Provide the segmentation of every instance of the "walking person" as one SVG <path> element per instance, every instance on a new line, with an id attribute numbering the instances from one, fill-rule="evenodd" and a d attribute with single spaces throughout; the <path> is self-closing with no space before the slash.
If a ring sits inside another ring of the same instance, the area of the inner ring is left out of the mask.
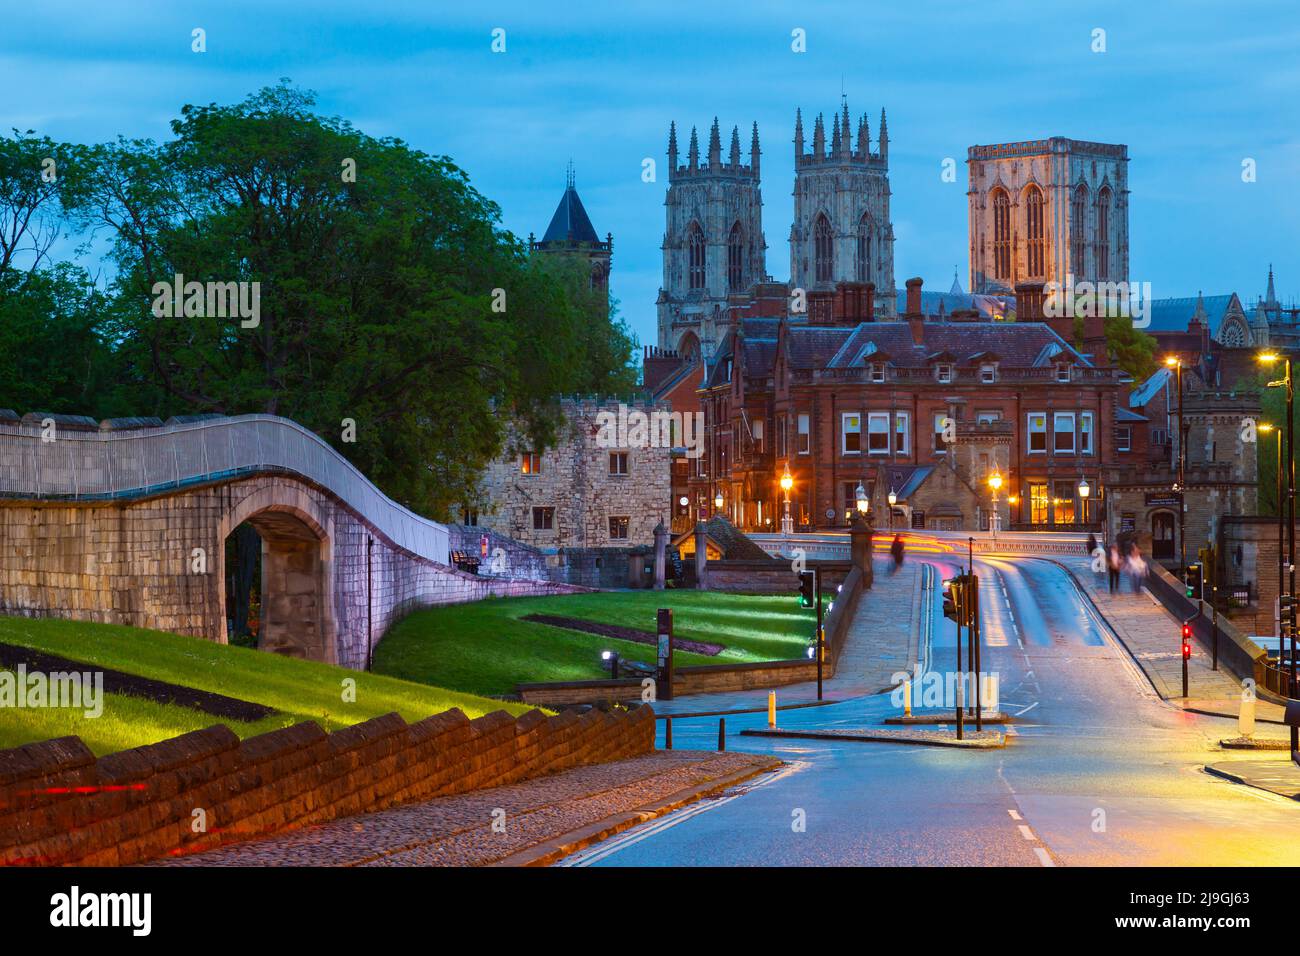
<path id="1" fill-rule="evenodd" d="M 900 534 L 896 534 L 890 547 L 890 552 L 894 562 L 892 573 L 896 572 L 902 567 L 904 560 L 904 545 Z"/>
<path id="2" fill-rule="evenodd" d="M 1127 565 L 1134 594 L 1140 592 L 1148 570 L 1146 562 L 1142 557 L 1138 547 L 1135 542 L 1127 560 Z"/>
<path id="3" fill-rule="evenodd" d="M 1087 540 L 1087 553 L 1090 557 L 1093 556 L 1098 547 L 1098 542 L 1095 534 L 1090 533 Z"/>
<path id="4" fill-rule="evenodd" d="M 1112 544 L 1109 550 L 1107 562 L 1109 593 L 1114 594 L 1119 590 L 1121 569 L 1123 562 L 1119 549 L 1116 545 Z"/>

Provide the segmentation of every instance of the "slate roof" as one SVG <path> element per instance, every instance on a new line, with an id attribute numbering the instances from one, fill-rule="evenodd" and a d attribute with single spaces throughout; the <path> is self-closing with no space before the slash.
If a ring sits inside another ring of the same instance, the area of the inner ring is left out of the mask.
<path id="1" fill-rule="evenodd" d="M 1116 408 L 1115 419 L 1116 423 L 1129 423 L 1146 422 L 1150 420 L 1144 416 L 1131 411 L 1121 406 Z"/>
<path id="2" fill-rule="evenodd" d="M 853 328 L 793 326 L 789 329 L 791 362 L 795 368 L 837 368 L 860 367 L 871 353 L 883 353 L 888 364 L 898 367 L 923 368 L 946 356 L 958 364 L 975 364 L 992 353 L 1005 367 L 1040 367 L 1050 364 L 1056 355 L 1064 355 L 1079 365 L 1088 366 L 1092 364 L 1044 323 L 1009 322 L 924 323 L 922 344 L 915 345 L 908 321 L 863 323 Z"/>
<path id="3" fill-rule="evenodd" d="M 1150 324 L 1142 330 L 1148 333 L 1185 331 L 1197 307 L 1197 296 L 1157 299 L 1149 300 Z M 1224 295 L 1204 296 L 1204 305 L 1211 337 L 1217 336 L 1223 320 L 1236 298 L 1234 293 Z M 1243 308 L 1243 313 L 1250 317 Z M 1241 307 L 1239 299 L 1236 304 Z"/>
<path id="4" fill-rule="evenodd" d="M 568 185 L 543 237 L 541 242 L 557 242 L 574 241 L 598 243 L 600 241 L 577 193 L 573 185 Z"/>
<path id="5" fill-rule="evenodd" d="M 921 303 L 922 312 L 929 316 L 938 315 L 942 303 L 944 313 L 948 315 L 957 310 L 977 309 L 983 318 L 1004 315 L 1009 311 L 1014 311 L 1014 296 L 999 296 L 983 294 L 974 294 L 957 291 L 942 292 L 922 290 Z M 901 316 L 906 310 L 906 289 L 896 290 L 896 310 Z M 959 289 L 955 277 L 953 285 Z"/>
<path id="6" fill-rule="evenodd" d="M 1165 384 L 1173 373 L 1167 368 L 1162 367 L 1158 369 L 1146 380 L 1130 393 L 1129 402 L 1130 409 L 1145 406 L 1160 390 Z"/>

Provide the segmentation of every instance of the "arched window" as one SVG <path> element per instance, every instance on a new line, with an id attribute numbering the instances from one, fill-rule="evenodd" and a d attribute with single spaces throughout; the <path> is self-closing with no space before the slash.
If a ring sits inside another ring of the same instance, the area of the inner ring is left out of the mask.
<path id="1" fill-rule="evenodd" d="M 872 220 L 869 213 L 865 213 L 862 217 L 859 224 L 857 243 L 857 262 L 856 279 L 861 282 L 867 282 L 872 280 L 872 273 L 871 248 L 873 235 Z"/>
<path id="2" fill-rule="evenodd" d="M 745 243 L 740 225 L 737 221 L 733 226 L 730 232 L 728 243 L 728 286 L 730 292 L 739 292 L 744 290 L 744 255 Z"/>
<path id="3" fill-rule="evenodd" d="M 704 234 L 698 222 L 693 222 L 688 230 L 689 290 L 705 289 L 705 254 L 706 246 Z"/>
<path id="4" fill-rule="evenodd" d="M 1080 183 L 1072 195 L 1070 232 L 1071 236 L 1071 267 L 1075 278 L 1085 277 L 1086 237 L 1086 220 L 1088 200 L 1088 191 L 1086 186 Z"/>
<path id="5" fill-rule="evenodd" d="M 1099 193 L 1097 203 L 1096 238 L 1096 270 L 1098 279 L 1108 279 L 1110 270 L 1110 242 L 1109 227 L 1111 207 L 1111 193 L 1109 187 L 1103 187 Z"/>
<path id="6" fill-rule="evenodd" d="M 993 196 L 993 212 L 994 240 L 993 247 L 994 273 L 997 279 L 1009 280 L 1011 276 L 1011 236 L 1010 203 L 1009 197 L 1004 190 L 998 189 Z"/>
<path id="7" fill-rule="evenodd" d="M 818 216 L 814 228 L 815 277 L 817 282 L 830 282 L 833 275 L 833 234 L 827 218 L 823 214 Z"/>
<path id="8" fill-rule="evenodd" d="M 1042 191 L 1032 184 L 1027 191 L 1025 198 L 1028 276 L 1034 278 L 1043 277 L 1045 272 L 1044 197 Z"/>

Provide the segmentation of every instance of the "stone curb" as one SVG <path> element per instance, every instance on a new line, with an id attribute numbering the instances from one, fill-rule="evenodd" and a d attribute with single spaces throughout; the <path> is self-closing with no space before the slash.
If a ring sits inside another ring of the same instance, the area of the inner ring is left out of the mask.
<path id="1" fill-rule="evenodd" d="M 706 717 L 738 715 L 753 713 L 767 713 L 767 706 L 749 708 L 681 713 L 656 713 L 656 720 L 700 718 Z M 791 710 L 827 706 L 853 700 L 858 698 L 842 698 L 838 699 L 797 703 L 776 707 L 777 711 Z"/>
<path id="2" fill-rule="evenodd" d="M 1238 737 L 1221 739 L 1219 745 L 1225 749 L 1240 750 L 1253 750 L 1284 751 L 1289 750 L 1290 746 L 1289 738 L 1247 738 Z"/>
<path id="3" fill-rule="evenodd" d="M 953 712 L 942 714 L 915 714 L 909 717 L 901 716 L 891 716 L 883 719 L 883 724 L 908 726 L 915 725 L 950 724 L 955 723 L 955 716 Z M 983 723 L 991 723 L 1002 724 L 1015 722 L 1015 718 L 1004 713 L 985 713 L 981 718 Z M 964 716 L 965 724 L 974 726 L 975 721 L 974 716 Z"/>
<path id="4" fill-rule="evenodd" d="M 883 742 L 948 747 L 963 749 L 1003 749 L 1006 744 L 1005 734 L 997 731 L 983 731 L 981 737 L 972 729 L 961 741 L 953 737 L 940 737 L 910 730 L 868 729 L 842 732 L 761 730 L 748 729 L 740 731 L 740 735 L 785 738 Z"/>
<path id="5" fill-rule="evenodd" d="M 1238 784 L 1273 793 L 1294 800 L 1300 800 L 1300 784 L 1293 784 L 1287 787 L 1283 788 L 1244 776 L 1229 769 L 1233 765 L 1229 764 L 1212 765 L 1208 764 L 1203 767 L 1207 773 Z"/>
<path id="6" fill-rule="evenodd" d="M 660 817 L 682 807 L 783 765 L 783 760 L 755 757 L 763 763 L 678 792 L 637 810 L 625 811 L 579 829 L 546 840 L 530 848 L 515 853 L 486 865 L 494 867 L 543 867 L 625 830 Z"/>

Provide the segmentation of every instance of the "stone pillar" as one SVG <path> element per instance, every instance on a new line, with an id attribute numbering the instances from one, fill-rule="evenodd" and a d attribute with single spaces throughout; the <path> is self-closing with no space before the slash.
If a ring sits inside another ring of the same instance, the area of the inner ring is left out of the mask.
<path id="1" fill-rule="evenodd" d="M 695 527 L 694 535 L 695 541 L 695 572 L 697 584 L 697 589 L 707 590 L 707 547 L 705 526 L 703 522 L 698 522 Z"/>
<path id="2" fill-rule="evenodd" d="M 870 525 L 859 517 L 855 516 L 850 530 L 851 550 L 851 559 L 853 564 L 861 570 L 863 579 L 863 586 L 866 590 L 872 586 L 874 573 L 872 559 L 874 531 Z"/>
<path id="3" fill-rule="evenodd" d="M 654 529 L 654 590 L 661 590 L 665 589 L 666 571 L 666 551 L 669 534 L 661 519 Z"/>

